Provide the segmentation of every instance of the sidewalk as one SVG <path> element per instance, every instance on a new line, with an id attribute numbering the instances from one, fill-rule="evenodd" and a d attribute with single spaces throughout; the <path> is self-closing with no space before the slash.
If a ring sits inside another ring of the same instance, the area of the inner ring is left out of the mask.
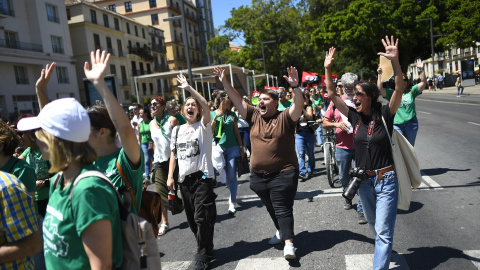
<path id="1" fill-rule="evenodd" d="M 431 91 L 426 88 L 423 92 L 417 99 L 432 100 L 437 101 L 456 102 L 465 103 L 480 104 L 480 84 L 476 84 L 478 85 L 465 87 L 463 93 L 461 97 L 457 97 L 457 87 L 453 86 L 449 87 L 444 87 L 441 91 L 439 88 L 435 91 Z"/>

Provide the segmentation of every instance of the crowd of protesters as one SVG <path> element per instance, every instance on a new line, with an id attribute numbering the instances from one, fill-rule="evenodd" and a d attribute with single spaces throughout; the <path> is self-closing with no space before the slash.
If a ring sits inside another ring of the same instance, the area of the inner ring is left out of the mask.
<path id="1" fill-rule="evenodd" d="M 80 173 L 97 170 L 107 176 L 116 189 L 126 185 L 124 176 L 130 180 L 135 197 L 129 210 L 139 214 L 143 185 L 154 184 L 161 198 L 161 223 L 157 234 L 161 236 L 168 232 L 169 193 L 180 195 L 170 210 L 173 215 L 185 211 L 188 224 L 197 241 L 194 269 L 206 269 L 213 258 L 214 227 L 217 214 L 215 199 L 216 170 L 225 169 L 220 175 L 230 193 L 227 212 L 233 216 L 237 210 L 237 167 L 243 158 L 250 158 L 250 187 L 262 201 L 275 227 L 268 242 L 271 246 L 284 242 L 283 254 L 287 260 L 296 259 L 294 243 L 294 201 L 300 179 L 306 181 L 315 173 L 314 147 L 323 148 L 323 129 L 335 129 L 339 177 L 343 189 L 347 188 L 350 178 L 348 173 L 351 167 L 364 167 L 369 178 L 360 185 L 358 211 L 360 224 L 368 223 L 376 238 L 373 269 L 388 269 L 392 247 L 398 195 L 398 186 L 395 173 L 386 130 L 398 129 L 413 145 L 418 127 L 414 100 L 427 85 L 421 61 L 416 62 L 421 78 L 420 83 L 410 88 L 407 76 L 401 72 L 398 56 L 398 39 L 386 37 L 383 41 L 386 53 L 378 53 L 391 60 L 395 74 L 393 90 L 381 83 L 359 82 L 357 74 L 345 73 L 335 85 L 331 72 L 335 51 L 333 47 L 327 52 L 325 62 L 326 88 L 322 90 L 315 87 L 302 88 L 296 67 L 288 67 L 285 79 L 290 88 L 280 87 L 276 90 L 261 90 L 254 107 L 249 97 L 241 96 L 226 78 L 224 69 L 216 66 L 214 73 L 225 89 L 215 93 L 215 100 L 209 102 L 191 86 L 183 75 L 177 76 L 178 86 L 190 94 L 181 108 L 173 101 L 167 101 L 161 96 L 155 97 L 145 106 L 134 104 L 125 112 L 108 88 L 104 78 L 110 55 L 99 50 L 92 52 L 84 68 L 85 76 L 98 91 L 103 101 L 85 109 L 73 97 L 49 101 L 45 90 L 56 63 L 45 66 L 36 85 L 40 113 L 36 115 L 22 115 L 12 126 L 0 121 L 0 185 L 3 205 L 7 205 L 0 217 L 5 227 L 0 238 L 0 267 L 8 269 L 105 269 L 118 268 L 122 262 L 122 252 L 120 215 L 115 193 L 106 182 L 95 176 L 78 183 L 73 191 L 72 183 Z M 390 102 L 383 106 L 377 100 L 381 94 Z M 352 209 L 352 200 L 345 199 L 344 210 Z"/>

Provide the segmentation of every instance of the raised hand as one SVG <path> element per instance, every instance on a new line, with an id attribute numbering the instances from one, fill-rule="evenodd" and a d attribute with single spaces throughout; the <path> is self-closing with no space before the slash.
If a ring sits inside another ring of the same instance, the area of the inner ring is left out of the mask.
<path id="1" fill-rule="evenodd" d="M 296 87 L 299 85 L 298 72 L 296 68 L 292 66 L 289 68 L 287 67 L 288 78 L 286 75 L 283 76 L 292 87 Z"/>
<path id="2" fill-rule="evenodd" d="M 391 37 L 390 41 L 387 35 L 384 40 L 383 38 L 382 41 L 382 42 L 385 48 L 386 53 L 380 52 L 377 54 L 385 57 L 390 60 L 394 59 L 398 59 L 399 54 L 398 49 L 398 45 L 399 39 L 397 38 L 395 42 L 394 36 L 391 36 Z"/>
<path id="3" fill-rule="evenodd" d="M 187 88 L 189 85 L 189 84 L 186 78 L 183 74 L 179 74 L 178 76 L 177 74 L 177 80 L 179 84 L 179 87 L 183 89 Z"/>
<path id="4" fill-rule="evenodd" d="M 43 70 L 42 68 L 41 74 L 35 85 L 37 89 L 37 90 L 41 90 L 43 91 L 48 83 L 51 76 L 56 65 L 55 61 L 50 64 L 47 64 L 45 68 Z"/>
<path id="5" fill-rule="evenodd" d="M 380 76 L 383 72 L 382 68 L 380 67 L 378 67 L 377 72 Z"/>
<path id="6" fill-rule="evenodd" d="M 324 67 L 327 68 L 331 68 L 331 67 L 333 64 L 334 56 L 333 58 L 336 49 L 332 46 L 326 53 L 326 55 L 324 63 Z"/>
<path id="7" fill-rule="evenodd" d="M 225 70 L 224 69 L 219 67 L 220 66 L 216 66 L 214 69 L 214 75 L 216 75 L 219 79 L 222 82 L 224 78 L 225 72 Z"/>
<path id="8" fill-rule="evenodd" d="M 416 61 L 416 67 L 422 69 L 424 66 L 422 60 L 418 58 Z"/>
<path id="9" fill-rule="evenodd" d="M 90 54 L 91 58 L 91 70 L 89 63 L 85 61 L 84 67 L 84 71 L 86 76 L 88 80 L 93 81 L 103 80 L 104 79 L 107 66 L 110 56 L 109 52 L 108 55 L 105 50 L 100 53 L 100 52 L 99 48 L 96 52 L 92 51 Z"/>

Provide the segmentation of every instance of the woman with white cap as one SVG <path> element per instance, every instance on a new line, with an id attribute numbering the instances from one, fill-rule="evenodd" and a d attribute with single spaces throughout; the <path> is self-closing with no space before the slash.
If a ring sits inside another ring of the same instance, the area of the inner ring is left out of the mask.
<path id="1" fill-rule="evenodd" d="M 88 141 L 95 151 L 98 157 L 94 164 L 97 169 L 109 177 L 115 187 L 118 188 L 125 185 L 124 177 L 128 179 L 133 189 L 131 193 L 135 199 L 129 210 L 134 213 L 138 213 L 142 195 L 144 164 L 144 157 L 139 145 L 134 131 L 124 111 L 106 84 L 104 78 L 110 55 L 103 51 L 98 50 L 95 52 L 91 52 L 91 59 L 92 67 L 86 62 L 84 68 L 85 74 L 87 78 L 93 85 L 101 96 L 105 105 L 96 104 L 87 108 L 87 112 L 90 119 L 90 125 L 89 129 L 91 132 Z M 40 107 L 48 102 L 45 92 L 45 87 L 52 70 L 47 64 L 46 71 L 42 69 L 42 76 L 37 83 L 37 93 Z M 121 143 L 121 149 L 117 145 L 115 139 L 117 132 Z"/>
<path id="2" fill-rule="evenodd" d="M 49 160 L 51 164 L 50 173 L 59 173 L 57 185 L 51 185 L 50 192 L 50 197 L 43 225 L 45 260 L 48 269 L 110 269 L 120 267 L 122 260 L 122 247 L 121 228 L 118 204 L 115 190 L 104 180 L 97 177 L 87 177 L 78 182 L 73 190 L 72 182 L 82 173 L 96 169 L 93 163 L 97 158 L 97 154 L 88 142 L 91 133 L 89 116 L 84 108 L 73 98 L 65 98 L 50 102 L 42 109 L 37 117 L 24 118 L 18 124 L 17 128 L 22 131 L 34 130 L 37 138 L 37 144 L 42 153 L 42 157 Z"/>

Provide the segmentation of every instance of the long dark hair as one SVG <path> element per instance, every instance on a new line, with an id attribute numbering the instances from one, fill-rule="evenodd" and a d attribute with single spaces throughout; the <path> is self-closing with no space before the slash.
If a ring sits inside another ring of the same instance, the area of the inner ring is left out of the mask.
<path id="1" fill-rule="evenodd" d="M 376 121 L 381 120 L 381 106 L 382 106 L 380 102 L 378 102 L 379 92 L 377 85 L 371 82 L 366 82 L 362 81 L 357 84 L 358 85 L 362 88 L 366 95 L 370 97 L 371 99 L 371 111 L 372 119 Z"/>
<path id="2" fill-rule="evenodd" d="M 108 113 L 108 111 L 104 105 L 94 105 L 87 108 L 87 112 L 89 116 L 91 124 L 92 127 L 96 130 L 100 130 L 101 128 L 105 128 L 109 130 L 110 132 L 109 136 L 113 139 L 115 138 L 116 134 L 116 129 Z"/>

